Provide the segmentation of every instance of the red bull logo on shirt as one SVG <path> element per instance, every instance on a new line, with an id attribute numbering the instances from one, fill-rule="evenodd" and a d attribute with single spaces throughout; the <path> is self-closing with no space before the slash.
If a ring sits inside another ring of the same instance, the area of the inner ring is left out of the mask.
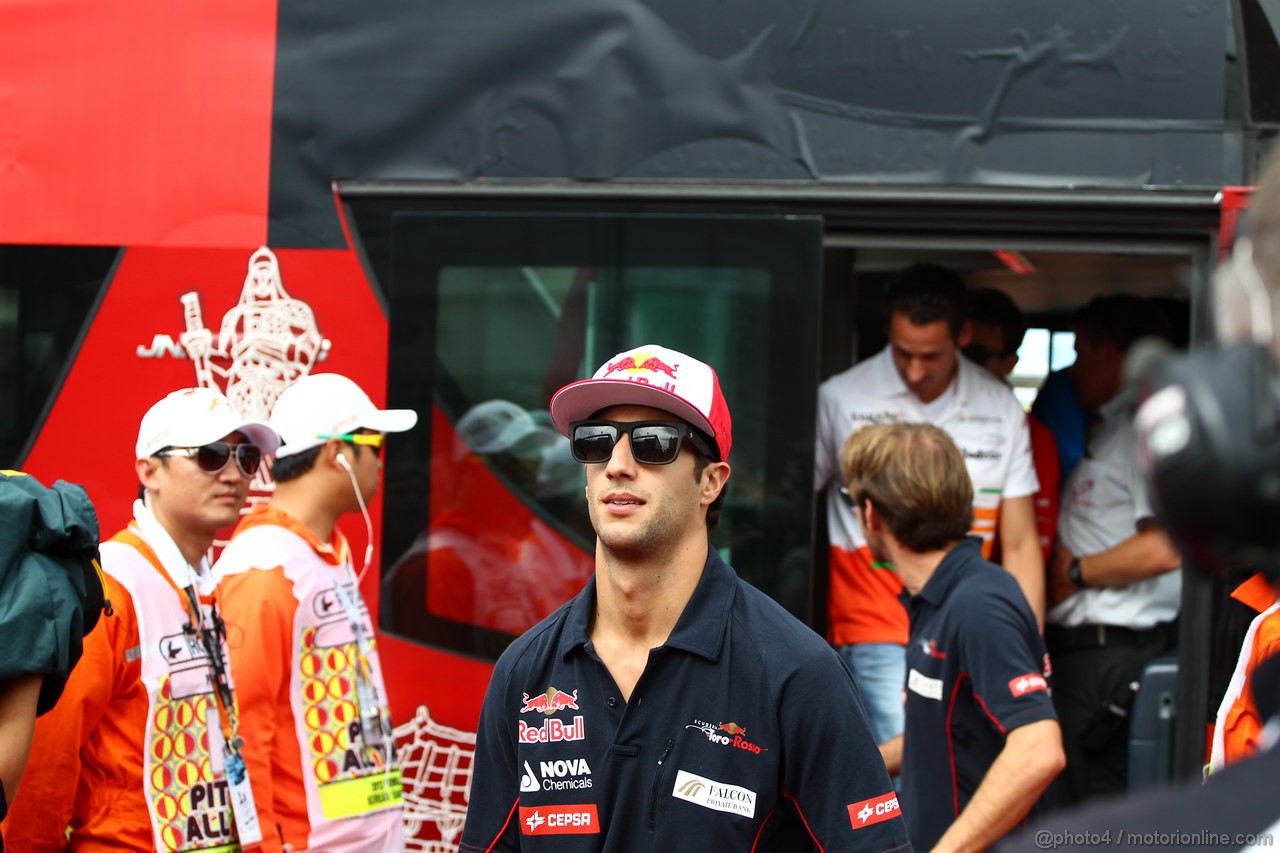
<path id="1" fill-rule="evenodd" d="M 580 710 L 577 701 L 578 693 L 576 689 L 570 694 L 559 690 L 553 686 L 549 686 L 545 693 L 530 697 L 528 693 L 523 693 L 523 704 L 519 713 L 539 712 L 549 716 L 565 709 Z"/>
<path id="2" fill-rule="evenodd" d="M 583 716 L 575 716 L 571 724 L 566 724 L 562 721 L 557 719 L 546 719 L 541 727 L 530 726 L 522 720 L 519 723 L 518 738 L 521 743 L 531 744 L 581 740 L 585 739 L 585 725 Z"/>

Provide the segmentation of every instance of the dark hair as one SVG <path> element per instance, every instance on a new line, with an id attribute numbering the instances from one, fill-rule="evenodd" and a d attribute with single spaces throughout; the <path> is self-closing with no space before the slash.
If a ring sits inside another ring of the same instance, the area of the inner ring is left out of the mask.
<path id="1" fill-rule="evenodd" d="M 843 444 L 840 456 L 841 467 L 849 493 L 859 506 L 870 500 L 896 539 L 911 552 L 919 553 L 940 550 L 966 537 L 972 526 L 973 487 L 963 456 L 951 438 L 939 427 L 926 423 L 895 422 L 864 427 L 853 432 Z"/>
<path id="2" fill-rule="evenodd" d="M 1004 291 L 992 288 L 984 288 L 971 291 L 969 295 L 969 319 L 973 322 L 994 325 L 1002 330 L 1002 355 L 1010 355 L 1016 353 L 1021 345 L 1027 330 L 1027 323 L 1021 310 L 1013 300 Z"/>
<path id="3" fill-rule="evenodd" d="M 934 263 L 916 263 L 897 273 L 886 284 L 883 298 L 884 320 L 887 329 L 894 314 L 903 314 L 913 325 L 922 326 L 941 321 L 947 322 L 953 338 L 958 338 L 966 318 L 966 287 L 963 281 L 955 272 Z"/>
<path id="4" fill-rule="evenodd" d="M 272 463 L 271 468 L 272 477 L 277 484 L 297 479 L 313 469 L 324 445 L 319 445 L 289 456 L 275 458 Z"/>
<path id="5" fill-rule="evenodd" d="M 1109 343 L 1122 353 L 1126 352 L 1135 341 L 1147 337 L 1157 337 L 1167 341 L 1172 341 L 1172 331 L 1167 317 L 1158 305 L 1145 298 L 1129 294 L 1099 295 L 1077 311 L 1073 324 L 1076 334 L 1096 343 Z"/>

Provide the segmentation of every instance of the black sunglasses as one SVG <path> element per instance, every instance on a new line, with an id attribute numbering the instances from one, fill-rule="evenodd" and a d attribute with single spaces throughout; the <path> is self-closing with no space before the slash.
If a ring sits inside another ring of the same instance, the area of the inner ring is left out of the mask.
<path id="1" fill-rule="evenodd" d="M 971 361 L 982 366 L 989 360 L 995 358 L 1002 358 L 1011 354 L 1002 350 L 992 350 L 980 344 L 971 344 L 962 348 L 962 353 Z"/>
<path id="2" fill-rule="evenodd" d="M 570 426 L 572 456 L 578 462 L 588 464 L 606 462 L 611 458 L 614 448 L 624 433 L 629 437 L 632 457 L 638 462 L 649 465 L 664 465 L 673 462 L 679 454 L 683 440 L 688 439 L 696 450 L 711 459 L 716 457 L 705 439 L 686 423 L 657 421 L 622 422 L 603 420 L 574 421 Z"/>
<path id="3" fill-rule="evenodd" d="M 237 467 L 245 477 L 253 477 L 260 466 L 262 455 L 260 448 L 252 444 L 239 444 L 233 445 L 224 441 L 217 441 L 197 447 L 171 447 L 163 449 L 153 455 L 157 457 L 180 457 L 193 458 L 200 469 L 208 474 L 216 474 L 222 471 L 229 463 L 234 455 Z"/>

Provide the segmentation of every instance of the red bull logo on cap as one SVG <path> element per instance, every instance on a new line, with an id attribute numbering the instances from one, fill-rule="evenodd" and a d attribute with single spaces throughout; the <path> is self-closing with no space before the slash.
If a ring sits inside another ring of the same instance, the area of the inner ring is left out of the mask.
<path id="1" fill-rule="evenodd" d="M 675 380 L 679 365 L 671 365 L 665 362 L 658 357 L 642 351 L 636 351 L 631 354 L 623 357 L 614 362 L 608 363 L 601 378 L 605 378 L 616 372 L 625 371 L 629 373 L 636 373 L 644 371 L 652 373 L 662 373 Z"/>
<path id="2" fill-rule="evenodd" d="M 564 709 L 580 710 L 577 700 L 579 692 L 575 689 L 571 694 L 563 692 L 550 685 L 544 693 L 531 697 L 527 693 L 523 693 L 523 704 L 519 713 L 539 712 L 549 716 Z"/>

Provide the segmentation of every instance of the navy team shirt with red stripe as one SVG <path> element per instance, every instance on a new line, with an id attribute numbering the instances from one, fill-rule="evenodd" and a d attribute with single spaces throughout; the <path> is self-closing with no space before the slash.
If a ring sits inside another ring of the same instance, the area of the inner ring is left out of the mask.
<path id="1" fill-rule="evenodd" d="M 917 850 L 930 850 L 965 807 L 1004 745 L 1009 731 L 1033 722 L 1056 718 L 1050 695 L 1048 657 L 1032 611 L 1015 579 L 1006 570 L 981 558 L 980 540 L 970 536 L 949 551 L 919 593 L 908 599 L 910 624 L 903 763 L 900 788 L 901 803 L 911 842 Z M 1043 796 L 1028 817 L 1033 818 L 1046 804 Z"/>
<path id="2" fill-rule="evenodd" d="M 819 636 L 744 581 L 711 549 L 699 584 L 666 643 L 653 651 L 627 703 L 589 642 L 588 629 L 597 598 L 594 577 L 581 593 L 511 645 L 497 663 L 482 709 L 469 807 L 460 846 L 467 853 L 483 851 L 701 851 L 908 851 L 910 847 L 898 804 L 851 677 L 831 648 Z"/>

